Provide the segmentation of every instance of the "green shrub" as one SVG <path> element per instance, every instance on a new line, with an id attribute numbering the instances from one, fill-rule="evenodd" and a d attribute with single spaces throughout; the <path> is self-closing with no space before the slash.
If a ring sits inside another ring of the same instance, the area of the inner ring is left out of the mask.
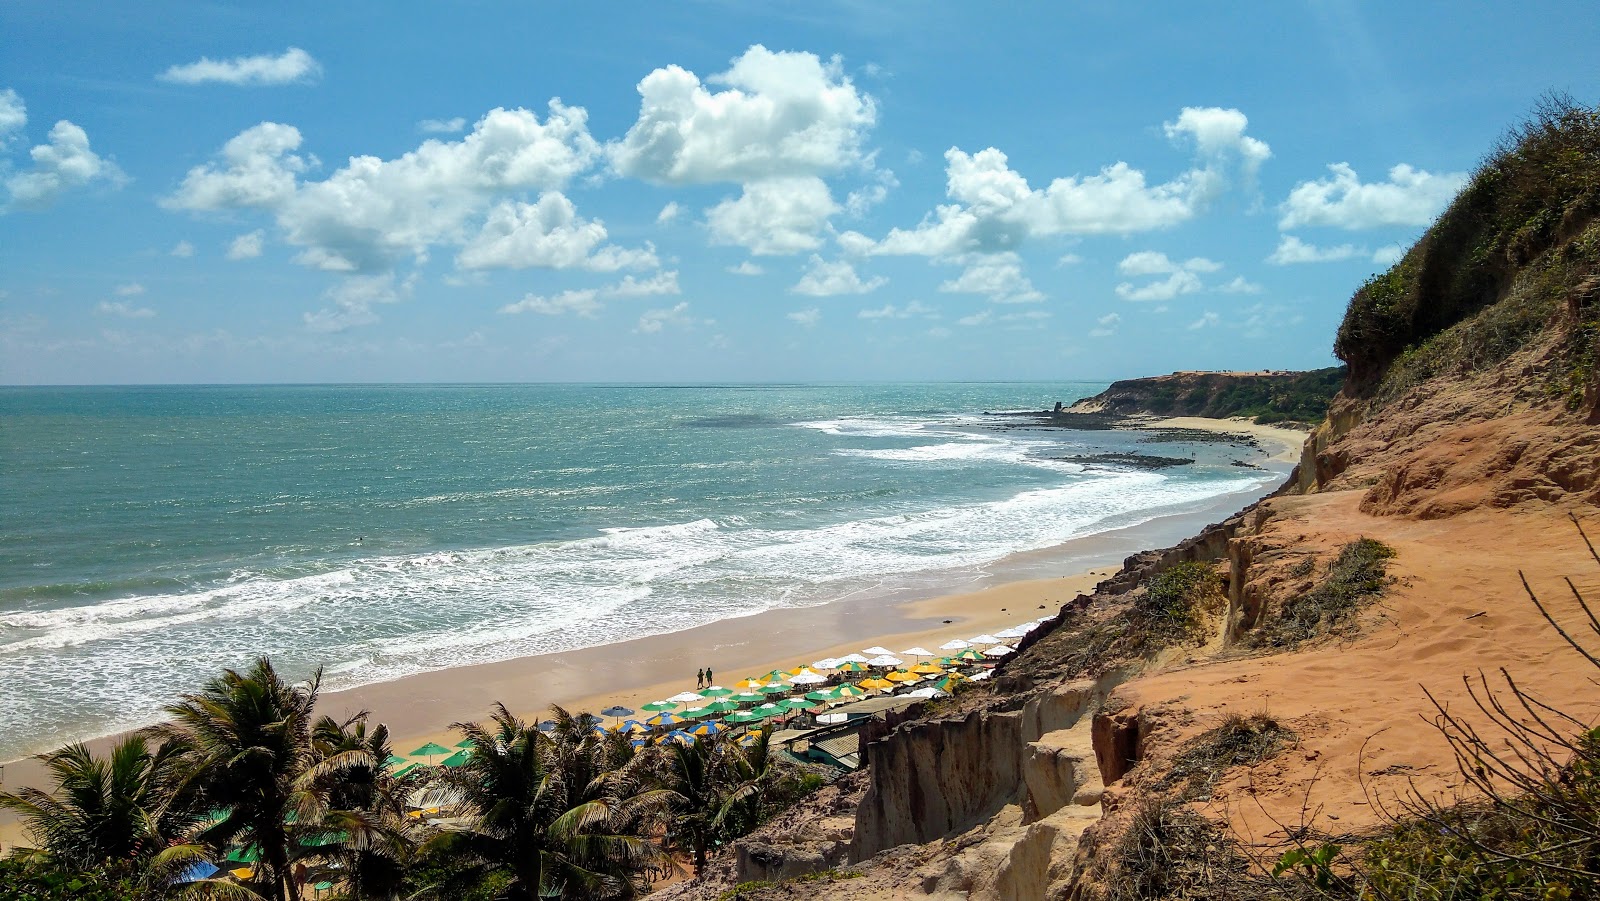
<path id="1" fill-rule="evenodd" d="M 1349 631 L 1360 608 L 1382 592 L 1387 583 L 1387 561 L 1396 555 L 1393 549 L 1373 539 L 1362 538 L 1343 547 L 1322 582 L 1308 592 L 1289 599 L 1254 632 L 1248 643 L 1257 647 L 1289 648 L 1322 635 Z"/>
<path id="2" fill-rule="evenodd" d="M 1210 564 L 1194 561 L 1178 563 L 1146 581 L 1144 594 L 1136 599 L 1130 625 L 1144 642 L 1163 645 L 1201 638 L 1207 614 L 1215 612 L 1224 600 L 1217 575 Z"/>
<path id="3" fill-rule="evenodd" d="M 1239 766 L 1251 766 L 1267 760 L 1297 737 L 1267 714 L 1229 714 L 1220 726 L 1190 740 L 1178 754 L 1160 784 L 1163 789 L 1181 785 L 1178 798 L 1182 800 L 1209 800 L 1214 786 L 1230 769 Z"/>

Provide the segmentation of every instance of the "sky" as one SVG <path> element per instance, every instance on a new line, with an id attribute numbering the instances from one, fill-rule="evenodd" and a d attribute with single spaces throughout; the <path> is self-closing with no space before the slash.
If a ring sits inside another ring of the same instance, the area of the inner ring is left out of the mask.
<path id="1" fill-rule="evenodd" d="M 1500 136 L 1551 89 L 1600 103 L 1600 20 L 1590 2 L 1498 4 L 1311 2 L 1212 4 L 808 2 L 550 3 L 99 3 L 11 0 L 0 6 L 0 384 L 360 382 L 732 382 L 1112 379 L 1187 369 L 1313 368 L 1334 364 L 1331 339 L 1351 293 L 1425 230 Z"/>

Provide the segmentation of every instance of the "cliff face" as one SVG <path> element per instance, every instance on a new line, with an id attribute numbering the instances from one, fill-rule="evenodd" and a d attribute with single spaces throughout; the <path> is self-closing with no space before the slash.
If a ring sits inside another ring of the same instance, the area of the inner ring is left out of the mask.
<path id="1" fill-rule="evenodd" d="M 1210 418 L 1251 417 L 1262 423 L 1290 421 L 1313 422 L 1322 420 L 1330 400 L 1344 382 L 1344 370 L 1338 367 L 1306 372 L 1178 372 L 1163 376 L 1117 381 L 1101 394 L 1079 401 L 1066 411 L 1070 413 L 1109 413 L 1119 415 L 1197 416 Z"/>

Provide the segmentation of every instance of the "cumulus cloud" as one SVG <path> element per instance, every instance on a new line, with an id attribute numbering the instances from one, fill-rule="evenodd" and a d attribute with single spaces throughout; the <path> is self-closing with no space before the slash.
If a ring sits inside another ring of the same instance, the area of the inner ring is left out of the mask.
<path id="1" fill-rule="evenodd" d="M 680 214 L 680 206 L 675 202 L 668 202 L 660 211 L 656 218 L 657 224 L 666 224 L 675 220 Z"/>
<path id="2" fill-rule="evenodd" d="M 240 133 L 225 143 L 220 155 L 220 165 L 209 163 L 191 168 L 175 193 L 161 201 L 168 208 L 204 211 L 246 208 L 272 208 L 280 206 L 292 198 L 297 188 L 297 175 L 309 167 L 308 159 L 290 152 L 299 149 L 303 137 L 296 127 L 279 123 L 263 122 Z"/>
<path id="3" fill-rule="evenodd" d="M 146 307 L 136 307 L 126 302 L 119 301 L 115 302 L 103 301 L 96 306 L 96 313 L 132 319 L 150 318 L 156 315 L 155 311 Z"/>
<path id="4" fill-rule="evenodd" d="M 735 266 L 726 267 L 726 271 L 732 274 L 747 276 L 758 276 L 765 273 L 765 269 L 761 266 L 749 260 L 745 260 Z"/>
<path id="5" fill-rule="evenodd" d="M 681 293 L 677 270 L 659 271 L 648 278 L 638 279 L 631 275 L 626 275 L 617 283 L 601 290 L 605 295 L 615 297 L 639 297 L 663 295 L 676 295 Z"/>
<path id="6" fill-rule="evenodd" d="M 98 155 L 91 149 L 89 139 L 84 129 L 66 119 L 56 123 L 48 134 L 47 143 L 34 146 L 29 152 L 32 168 L 7 176 L 3 182 L 9 196 L 6 206 L 27 209 L 41 209 L 50 205 L 62 194 L 97 182 L 119 187 L 126 182 L 126 177 L 114 163 Z M 19 108 L 13 116 L 22 114 Z"/>
<path id="7" fill-rule="evenodd" d="M 1372 254 L 1372 262 L 1381 265 L 1389 266 L 1398 262 L 1404 256 L 1405 248 L 1399 244 L 1390 244 L 1379 248 Z"/>
<path id="8" fill-rule="evenodd" d="M 871 209 L 884 201 L 892 189 L 898 187 L 899 183 L 892 171 L 886 169 L 877 171 L 877 181 L 850 192 L 845 203 L 845 210 L 851 217 L 860 218 L 866 215 Z"/>
<path id="9" fill-rule="evenodd" d="M 12 135 L 20 131 L 27 123 L 26 106 L 22 98 L 15 90 L 8 88 L 0 91 L 0 147 L 4 147 Z"/>
<path id="10" fill-rule="evenodd" d="M 597 298 L 599 292 L 595 289 L 581 289 L 564 291 L 548 297 L 528 293 L 520 300 L 501 307 L 498 312 L 505 314 L 516 314 L 526 312 L 533 312 L 552 316 L 572 313 L 587 318 L 592 318 L 602 308 Z"/>
<path id="11" fill-rule="evenodd" d="M 937 309 L 914 300 L 903 306 L 888 304 L 880 308 L 872 309 L 863 309 L 858 312 L 858 318 L 870 320 L 905 319 L 920 317 L 936 318 L 939 314 Z"/>
<path id="12" fill-rule="evenodd" d="M 1256 294 L 1262 291 L 1262 285 L 1248 281 L 1244 276 L 1237 276 L 1233 279 L 1215 290 L 1221 293 L 1238 294 Z"/>
<path id="13" fill-rule="evenodd" d="M 115 286 L 112 292 L 117 296 L 138 296 L 144 294 L 146 290 L 142 284 L 135 282 L 131 282 Z"/>
<path id="14" fill-rule="evenodd" d="M 195 252 L 195 248 L 193 244 L 186 240 L 180 240 L 169 250 L 169 255 L 179 258 L 189 258 L 194 256 Z"/>
<path id="15" fill-rule="evenodd" d="M 1170 181 L 1151 185 L 1144 172 L 1120 161 L 1104 167 L 1093 175 L 1056 178 L 1043 188 L 1034 189 L 1021 174 L 1010 168 L 1007 156 L 994 146 L 971 154 L 954 147 L 946 152 L 947 194 L 955 203 L 939 206 L 914 228 L 894 228 L 878 243 L 857 235 L 841 236 L 841 244 L 859 252 L 949 257 L 970 252 L 989 253 L 1014 249 L 1028 238 L 1070 234 L 1128 234 L 1170 227 L 1192 218 L 1230 184 L 1234 169 L 1250 180 L 1271 151 L 1265 143 L 1243 134 L 1247 119 L 1238 111 L 1213 108 L 1185 108 L 1177 120 L 1164 126 L 1170 139 L 1195 145 L 1193 166 Z"/>
<path id="16" fill-rule="evenodd" d="M 623 139 L 608 146 L 610 161 L 618 173 L 658 183 L 679 184 L 752 181 L 782 176 L 817 175 L 864 162 L 861 146 L 866 131 L 876 122 L 876 104 L 844 75 L 838 58 L 826 61 L 809 52 L 774 52 L 757 43 L 733 61 L 729 70 L 702 80 L 676 64 L 654 70 L 638 83 L 641 112 Z M 713 92 L 706 84 L 724 87 Z"/>
<path id="17" fill-rule="evenodd" d="M 463 269 L 583 268 L 595 271 L 613 271 L 620 268 L 654 268 L 660 264 L 653 251 L 647 249 L 631 250 L 604 244 L 608 232 L 601 221 L 580 218 L 573 203 L 560 192 L 550 191 L 541 195 L 534 204 L 507 200 L 492 208 L 478 234 L 466 244 L 457 256 L 457 264 Z"/>
<path id="18" fill-rule="evenodd" d="M 1404 164 L 1393 166 L 1385 182 L 1363 183 L 1351 165 L 1342 162 L 1328 165 L 1332 177 L 1296 184 L 1281 207 L 1280 230 L 1308 226 L 1332 226 L 1352 230 L 1386 226 L 1424 226 L 1429 224 L 1467 182 L 1468 174 L 1461 172 L 1436 174 Z"/>
<path id="19" fill-rule="evenodd" d="M 1197 330 L 1217 325 L 1220 321 L 1220 317 L 1216 312 L 1206 311 L 1201 317 L 1187 326 L 1187 330 Z"/>
<path id="20" fill-rule="evenodd" d="M 1096 318 L 1097 327 L 1089 331 L 1089 336 L 1099 338 L 1108 337 L 1114 335 L 1121 320 L 1120 315 L 1115 312 Z"/>
<path id="21" fill-rule="evenodd" d="M 1329 247 L 1321 247 L 1307 243 L 1292 235 L 1284 235 L 1273 253 L 1265 261 L 1275 265 L 1289 265 L 1311 263 L 1340 261 L 1363 255 L 1367 252 L 1351 244 L 1345 244 Z"/>
<path id="22" fill-rule="evenodd" d="M 966 267 L 958 277 L 941 283 L 937 290 L 947 293 L 965 293 L 982 295 L 997 303 L 1022 303 L 1042 301 L 1044 297 L 1023 273 L 1018 257 L 1013 252 L 975 256 L 965 259 Z"/>
<path id="23" fill-rule="evenodd" d="M 689 324 L 691 320 L 686 314 L 689 307 L 688 302 L 681 302 L 670 308 L 648 310 L 640 316 L 635 331 L 639 333 L 651 334 L 660 332 L 668 325 L 684 326 Z"/>
<path id="24" fill-rule="evenodd" d="M 1204 289 L 1204 284 L 1198 274 L 1219 271 L 1223 265 L 1203 257 L 1196 257 L 1180 262 L 1171 261 L 1164 253 L 1152 251 L 1140 251 L 1128 255 L 1118 263 L 1118 269 L 1122 274 L 1132 277 L 1167 276 L 1141 285 L 1125 282 L 1118 284 L 1115 289 L 1116 293 L 1125 300 L 1137 302 L 1171 300 L 1181 295 L 1196 293 Z"/>
<path id="25" fill-rule="evenodd" d="M 261 256 L 263 251 L 264 231 L 259 229 L 236 237 L 231 243 L 226 253 L 226 258 L 230 260 L 240 260 L 257 258 Z"/>
<path id="26" fill-rule="evenodd" d="M 744 185 L 740 198 L 723 201 L 707 211 L 707 223 L 713 244 L 744 247 L 756 255 L 784 255 L 817 249 L 822 243 L 819 233 L 838 208 L 826 184 L 817 177 L 784 177 L 752 182 Z"/>
<path id="27" fill-rule="evenodd" d="M 305 325 L 310 331 L 328 333 L 343 331 L 353 327 L 375 323 L 380 319 L 372 307 L 380 305 L 395 303 L 410 295 L 415 283 L 415 274 L 398 285 L 392 272 L 379 275 L 346 277 L 324 293 L 324 299 L 331 305 L 318 311 L 304 313 L 302 317 Z"/>
<path id="28" fill-rule="evenodd" d="M 426 119 L 419 122 L 417 127 L 420 132 L 431 134 L 458 134 L 466 127 L 466 119 L 462 116 L 448 119 Z"/>
<path id="29" fill-rule="evenodd" d="M 820 322 L 821 313 L 819 308 L 812 307 L 805 309 L 791 312 L 786 314 L 786 318 L 806 328 L 813 328 Z"/>
<path id="30" fill-rule="evenodd" d="M 813 296 L 831 296 L 870 293 L 888 282 L 886 278 L 878 276 L 863 280 L 847 260 L 826 261 L 813 254 L 807 270 L 796 285 L 790 289 L 791 293 Z"/>
<path id="31" fill-rule="evenodd" d="M 160 80 L 182 84 L 220 83 L 241 86 L 265 86 L 309 82 L 320 76 L 323 68 L 308 52 L 292 46 L 282 54 L 275 56 L 267 54 L 237 57 L 224 60 L 213 60 L 205 56 L 193 63 L 172 66 L 158 76 Z"/>

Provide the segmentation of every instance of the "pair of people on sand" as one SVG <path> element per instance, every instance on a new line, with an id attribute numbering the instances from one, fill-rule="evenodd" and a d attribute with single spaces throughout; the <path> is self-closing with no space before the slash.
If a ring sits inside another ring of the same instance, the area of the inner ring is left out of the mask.
<path id="1" fill-rule="evenodd" d="M 711 668 L 707 667 L 697 671 L 697 688 L 704 687 L 708 687 L 714 684 L 713 672 Z"/>

